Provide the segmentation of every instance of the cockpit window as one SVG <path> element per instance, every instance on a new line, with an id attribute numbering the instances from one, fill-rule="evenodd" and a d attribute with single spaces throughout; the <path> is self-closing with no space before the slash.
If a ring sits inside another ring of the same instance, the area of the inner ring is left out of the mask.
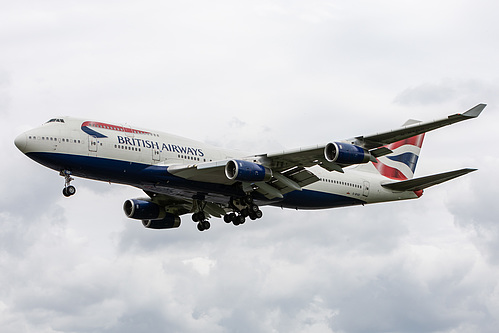
<path id="1" fill-rule="evenodd" d="M 55 122 L 64 123 L 64 120 L 59 118 L 53 118 L 46 122 L 47 123 Z"/>

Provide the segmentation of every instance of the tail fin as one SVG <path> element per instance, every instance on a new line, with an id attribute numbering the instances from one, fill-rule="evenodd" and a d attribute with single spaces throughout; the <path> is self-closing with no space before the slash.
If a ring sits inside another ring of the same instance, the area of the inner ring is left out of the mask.
<path id="1" fill-rule="evenodd" d="M 390 154 L 377 158 L 378 163 L 373 163 L 380 174 L 391 179 L 400 180 L 412 179 L 415 171 L 425 134 L 424 133 L 384 146 L 392 151 Z M 406 126 L 415 122 L 416 121 L 410 120 L 403 125 Z"/>

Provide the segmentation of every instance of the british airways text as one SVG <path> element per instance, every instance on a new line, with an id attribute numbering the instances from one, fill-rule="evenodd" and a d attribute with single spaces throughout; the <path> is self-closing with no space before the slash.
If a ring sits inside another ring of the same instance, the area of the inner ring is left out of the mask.
<path id="1" fill-rule="evenodd" d="M 201 157 L 205 156 L 201 149 L 197 149 L 195 148 L 163 143 L 161 144 L 155 141 L 126 137 L 121 136 L 117 136 L 118 142 L 120 144 L 124 144 L 132 146 L 136 146 L 146 148 L 150 148 L 159 150 L 163 151 L 174 152 L 196 156 Z"/>

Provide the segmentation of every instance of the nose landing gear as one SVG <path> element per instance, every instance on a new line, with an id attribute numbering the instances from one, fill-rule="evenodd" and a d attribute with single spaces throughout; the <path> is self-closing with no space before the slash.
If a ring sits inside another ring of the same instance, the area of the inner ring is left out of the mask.
<path id="1" fill-rule="evenodd" d="M 73 180 L 75 180 L 70 176 L 71 174 L 71 172 L 67 170 L 61 170 L 60 175 L 64 177 L 65 179 L 65 184 L 62 192 L 65 197 L 68 197 L 74 195 L 76 192 L 76 188 L 69 183 Z"/>

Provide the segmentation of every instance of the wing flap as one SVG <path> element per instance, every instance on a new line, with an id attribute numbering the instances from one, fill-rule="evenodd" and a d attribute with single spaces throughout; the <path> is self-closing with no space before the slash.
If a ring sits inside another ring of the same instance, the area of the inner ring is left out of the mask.
<path id="1" fill-rule="evenodd" d="M 282 173 L 282 176 L 290 180 L 294 183 L 300 187 L 299 189 L 285 181 L 280 177 L 275 177 L 275 180 L 271 182 L 271 185 L 277 188 L 280 192 L 284 194 L 296 190 L 301 190 L 301 188 L 306 186 L 319 181 L 318 177 L 303 167 L 294 167 Z"/>
<path id="2" fill-rule="evenodd" d="M 325 145 L 318 145 L 314 146 L 290 150 L 288 150 L 270 154 L 260 155 L 264 163 L 269 165 L 273 170 L 282 171 L 289 169 L 295 166 L 306 167 L 310 167 L 317 164 L 317 160 L 324 156 L 324 149 Z"/>
<path id="3" fill-rule="evenodd" d="M 294 167 L 282 173 L 274 172 L 274 176 L 270 182 L 258 182 L 254 185 L 258 186 L 257 191 L 270 199 L 276 199 L 274 198 L 282 199 L 284 194 L 294 191 L 301 191 L 303 187 L 320 180 L 317 176 L 303 167 Z"/>
<path id="4" fill-rule="evenodd" d="M 390 183 L 382 184 L 382 186 L 388 189 L 396 191 L 417 191 L 445 182 L 464 175 L 477 170 L 477 169 L 466 168 L 462 169 L 443 173 L 402 181 Z"/>
<path id="5" fill-rule="evenodd" d="M 185 179 L 194 180 L 192 181 L 210 182 L 222 184 L 232 184 L 233 182 L 226 177 L 224 172 L 225 166 L 228 160 L 224 160 L 222 161 L 208 162 L 204 163 L 188 165 L 172 165 L 168 166 L 167 171 L 171 174 Z"/>
<path id="6" fill-rule="evenodd" d="M 188 200 L 179 198 L 179 197 L 162 194 L 149 190 L 144 190 L 145 193 L 151 198 L 153 202 L 166 208 L 167 208 L 168 212 L 178 215 L 182 215 L 190 213 L 192 209 L 192 200 Z"/>

